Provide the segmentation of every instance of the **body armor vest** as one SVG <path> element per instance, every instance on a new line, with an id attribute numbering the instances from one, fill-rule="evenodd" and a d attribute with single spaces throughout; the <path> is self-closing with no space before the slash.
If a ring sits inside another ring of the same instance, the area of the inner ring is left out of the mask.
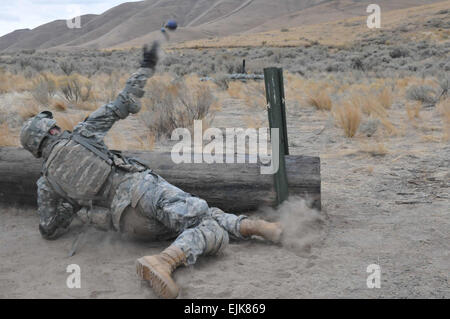
<path id="1" fill-rule="evenodd" d="M 79 202 L 100 201 L 105 200 L 109 194 L 111 183 L 108 179 L 116 168 L 129 172 L 140 172 L 148 169 L 147 167 L 136 160 L 123 157 L 120 152 L 111 151 L 107 149 L 106 145 L 99 143 L 69 132 L 64 132 L 58 140 L 53 145 L 50 154 L 44 164 L 43 173 L 54 189 L 59 195 Z"/>
<path id="2" fill-rule="evenodd" d="M 66 194 L 60 194 L 76 200 L 94 200 L 100 195 L 102 188 L 112 171 L 112 165 L 82 145 L 70 139 L 63 139 L 55 145 L 48 159 L 45 164 L 45 175 L 54 188 L 60 188 L 59 192 L 63 191 Z"/>

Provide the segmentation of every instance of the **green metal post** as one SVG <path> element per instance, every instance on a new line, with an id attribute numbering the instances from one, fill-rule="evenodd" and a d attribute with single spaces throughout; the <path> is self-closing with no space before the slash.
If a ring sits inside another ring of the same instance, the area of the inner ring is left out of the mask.
<path id="1" fill-rule="evenodd" d="M 270 128 L 279 128 L 279 169 L 274 175 L 275 188 L 277 195 L 277 203 L 280 204 L 288 198 L 288 185 L 285 162 L 285 155 L 289 155 L 288 138 L 287 133 L 286 118 L 285 99 L 283 79 L 283 70 L 280 68 L 266 68 L 264 71 L 265 85 L 268 110 L 269 122 Z M 278 141 L 270 141 L 275 144 Z M 272 156 L 276 156 L 276 154 L 272 154 Z"/>

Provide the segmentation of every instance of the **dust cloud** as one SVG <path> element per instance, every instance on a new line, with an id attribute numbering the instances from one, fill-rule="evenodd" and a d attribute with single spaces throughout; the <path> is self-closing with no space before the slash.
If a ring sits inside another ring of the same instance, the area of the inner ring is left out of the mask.
<path id="1" fill-rule="evenodd" d="M 297 197 L 292 197 L 286 201 L 276 209 L 268 207 L 261 209 L 257 216 L 281 223 L 283 230 L 281 245 L 286 249 L 300 256 L 308 255 L 313 247 L 317 247 L 322 241 L 326 232 L 326 214 L 311 208 L 307 200 Z"/>

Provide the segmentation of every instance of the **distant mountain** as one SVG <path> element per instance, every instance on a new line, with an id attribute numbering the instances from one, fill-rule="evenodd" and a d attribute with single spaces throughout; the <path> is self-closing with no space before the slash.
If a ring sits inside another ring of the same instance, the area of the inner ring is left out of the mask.
<path id="1" fill-rule="evenodd" d="M 177 32 L 171 34 L 171 41 L 177 42 L 205 38 L 226 36 L 236 34 L 257 32 L 286 27 L 297 27 L 302 25 L 323 22 L 329 20 L 365 15 L 365 9 L 373 0 L 259 0 L 149 0 L 137 2 L 123 3 L 99 15 L 85 15 L 81 17 L 81 29 L 69 29 L 65 20 L 57 20 L 43 25 L 31 30 L 17 30 L 0 38 L 0 51 L 12 51 L 24 49 L 48 49 L 52 48 L 65 49 L 77 47 L 101 49 L 106 48 L 139 46 L 161 36 L 160 29 L 163 23 L 169 19 L 176 19 L 180 26 Z M 438 0 L 377 0 L 383 10 L 393 10 L 442 1 Z"/>

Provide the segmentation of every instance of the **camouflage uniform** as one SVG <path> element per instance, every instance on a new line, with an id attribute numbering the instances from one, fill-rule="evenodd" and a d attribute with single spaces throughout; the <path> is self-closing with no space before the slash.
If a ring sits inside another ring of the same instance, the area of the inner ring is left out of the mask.
<path id="1" fill-rule="evenodd" d="M 193 264 L 199 255 L 217 253 L 225 247 L 229 240 L 229 234 L 238 238 L 243 238 L 239 231 L 240 221 L 247 217 L 228 214 L 217 208 L 210 208 L 204 200 L 187 193 L 172 185 L 140 163 L 109 151 L 102 140 L 117 120 L 126 118 L 131 113 L 137 113 L 141 109 L 138 99 L 144 95 L 143 89 L 147 80 L 153 73 L 152 69 L 141 68 L 128 80 L 125 88 L 114 102 L 104 105 L 75 127 L 72 134 L 65 132 L 61 136 L 48 138 L 41 147 L 44 160 L 43 176 L 38 180 L 38 211 L 40 218 L 39 228 L 44 238 L 54 239 L 66 231 L 77 211 L 80 218 L 85 222 L 94 224 L 102 228 L 130 233 L 149 239 L 157 240 L 177 237 L 174 244 L 186 254 L 188 264 Z"/>

